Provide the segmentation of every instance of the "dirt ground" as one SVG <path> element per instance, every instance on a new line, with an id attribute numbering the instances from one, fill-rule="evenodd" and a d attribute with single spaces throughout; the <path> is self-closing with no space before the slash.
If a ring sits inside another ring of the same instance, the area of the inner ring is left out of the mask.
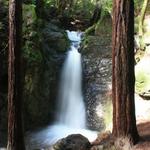
<path id="1" fill-rule="evenodd" d="M 144 120 L 146 121 L 142 120 L 142 122 L 137 125 L 138 130 L 140 137 L 140 142 L 133 147 L 133 150 L 150 150 L 150 120 Z"/>

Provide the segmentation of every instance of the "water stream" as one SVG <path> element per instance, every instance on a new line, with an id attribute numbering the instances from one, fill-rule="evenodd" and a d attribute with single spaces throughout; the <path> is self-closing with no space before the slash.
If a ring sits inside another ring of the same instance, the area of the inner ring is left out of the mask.
<path id="1" fill-rule="evenodd" d="M 89 131 L 86 127 L 86 121 L 85 108 L 83 100 L 82 91 L 82 84 L 81 86 L 82 80 L 82 72 L 81 59 L 81 55 L 78 51 L 79 46 L 80 44 L 82 32 L 67 31 L 68 37 L 70 39 L 71 43 L 70 49 L 68 52 L 62 71 L 59 90 L 58 95 L 58 101 L 56 121 L 54 125 L 49 126 L 46 128 L 36 133 L 34 133 L 30 134 L 29 140 L 28 142 L 29 148 L 26 149 L 31 149 L 40 148 L 52 145 L 53 144 L 58 140 L 71 134 L 79 133 L 83 135 L 89 139 L 89 141 L 93 141 L 97 136 L 96 132 Z"/>
<path id="2" fill-rule="evenodd" d="M 80 41 L 81 33 L 67 31 L 69 39 L 73 42 L 72 43 L 70 50 L 68 52 L 64 65 L 62 69 L 62 73 L 61 77 L 58 101 L 58 113 L 57 117 L 58 121 L 58 124 L 63 124 L 70 127 L 75 128 L 86 128 L 86 122 L 85 107 L 83 101 L 82 91 L 81 84 L 82 83 L 81 78 L 82 74 L 81 59 L 81 55 L 78 51 L 77 47 L 79 47 Z"/>

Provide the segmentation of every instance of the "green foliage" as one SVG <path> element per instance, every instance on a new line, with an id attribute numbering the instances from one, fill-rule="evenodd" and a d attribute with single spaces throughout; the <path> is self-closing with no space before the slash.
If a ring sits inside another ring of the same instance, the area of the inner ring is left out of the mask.
<path id="1" fill-rule="evenodd" d="M 110 14 L 108 14 L 108 12 L 105 14 L 106 15 L 102 17 L 97 23 L 95 27 L 95 34 L 98 35 L 107 34 L 111 36 L 112 26 L 111 27 L 112 23 L 112 22 Z"/>
<path id="2" fill-rule="evenodd" d="M 141 8 L 142 8 L 142 5 L 143 1 L 139 0 L 134 0 L 135 10 L 136 13 L 139 13 Z"/>
<path id="3" fill-rule="evenodd" d="M 104 116 L 104 120 L 106 128 L 106 130 L 110 130 L 112 125 L 112 104 L 111 99 L 108 99 L 108 100 L 105 105 Z"/>
<path id="4" fill-rule="evenodd" d="M 26 25 L 29 25 L 34 23 L 37 17 L 35 11 L 35 5 L 34 4 L 30 4 L 26 5 L 28 4 L 23 4 L 23 20 L 26 21 Z"/>
<path id="5" fill-rule="evenodd" d="M 100 15 L 105 16 L 105 14 L 109 12 L 111 15 L 112 9 L 112 0 L 78 0 L 76 3 L 76 5 L 74 9 L 77 10 L 82 10 L 87 13 L 88 17 L 91 17 L 96 6 L 99 5 L 102 9 L 102 14 Z"/>
<path id="6" fill-rule="evenodd" d="M 86 17 L 89 18 L 92 16 L 94 8 L 95 8 L 94 2 L 90 0 L 77 0 L 73 8 L 73 10 L 77 12 L 78 14 L 78 12 L 82 12 L 82 13 L 86 14 Z"/>
<path id="7" fill-rule="evenodd" d="M 145 91 L 148 91 L 147 87 L 148 88 L 150 84 L 150 77 L 148 73 L 141 71 L 143 70 L 138 70 L 140 71 L 136 72 L 136 77 L 135 88 L 136 92 L 141 94 L 142 93 Z"/>
<path id="8" fill-rule="evenodd" d="M 47 15 L 47 16 L 49 15 L 49 11 L 51 11 L 52 7 L 56 9 L 58 13 L 58 17 L 60 15 L 66 16 L 65 17 L 77 19 L 79 18 L 83 18 L 89 20 L 90 20 L 93 14 L 95 8 L 98 6 L 102 8 L 102 16 L 106 16 L 104 15 L 109 12 L 111 15 L 112 9 L 112 0 L 71 0 L 67 1 L 67 3 L 63 1 L 59 0 L 44 0 L 43 3 L 44 1 L 42 8 Z M 59 4 L 60 3 L 62 4 Z"/>
<path id="9" fill-rule="evenodd" d="M 113 1 L 111 0 L 101 0 L 101 4 L 103 9 L 104 16 L 106 12 L 107 14 L 109 12 L 110 15 L 112 13 L 112 9 Z"/>
<path id="10" fill-rule="evenodd" d="M 53 6 L 51 5 L 56 5 L 56 0 L 44 0 L 45 5 L 50 5 Z"/>
<path id="11" fill-rule="evenodd" d="M 4 74 L 6 74 L 7 70 L 7 58 L 8 54 L 7 56 L 8 48 L 8 25 L 9 27 L 8 22 L 8 1 L 2 0 L 0 0 L 0 56 L 1 66 L 4 66 L 0 68 L 4 70 L 1 70 L 1 75 Z"/>
<path id="12" fill-rule="evenodd" d="M 0 3 L 3 3 L 4 6 L 8 6 L 9 2 L 8 0 L 0 0 Z"/>

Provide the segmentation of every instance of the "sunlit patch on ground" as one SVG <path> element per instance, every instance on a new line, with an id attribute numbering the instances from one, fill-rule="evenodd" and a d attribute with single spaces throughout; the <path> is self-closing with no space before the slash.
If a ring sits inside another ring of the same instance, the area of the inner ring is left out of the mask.
<path id="1" fill-rule="evenodd" d="M 139 96 L 136 94 L 135 95 L 135 102 L 136 114 L 137 124 L 143 122 L 148 121 L 146 120 L 150 120 L 150 101 L 146 100 L 144 100 Z"/>

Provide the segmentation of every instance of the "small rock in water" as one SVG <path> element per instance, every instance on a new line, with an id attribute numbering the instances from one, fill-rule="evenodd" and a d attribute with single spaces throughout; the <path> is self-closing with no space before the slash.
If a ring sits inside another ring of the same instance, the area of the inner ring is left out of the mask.
<path id="1" fill-rule="evenodd" d="M 54 143 L 53 149 L 56 150 L 90 150 L 91 146 L 91 145 L 88 139 L 80 134 L 74 134 L 67 136 L 67 137 L 60 140 L 55 144 Z"/>

